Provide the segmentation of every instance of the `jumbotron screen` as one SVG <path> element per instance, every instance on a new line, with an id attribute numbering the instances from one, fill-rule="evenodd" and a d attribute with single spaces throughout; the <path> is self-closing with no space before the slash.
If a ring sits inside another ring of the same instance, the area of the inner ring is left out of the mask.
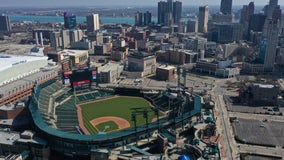
<path id="1" fill-rule="evenodd" d="M 86 68 L 88 69 L 73 70 L 71 75 L 68 77 L 70 77 L 70 81 L 73 87 L 82 87 L 84 85 L 90 85 L 90 83 L 95 81 L 96 79 L 97 70 L 94 68 Z"/>

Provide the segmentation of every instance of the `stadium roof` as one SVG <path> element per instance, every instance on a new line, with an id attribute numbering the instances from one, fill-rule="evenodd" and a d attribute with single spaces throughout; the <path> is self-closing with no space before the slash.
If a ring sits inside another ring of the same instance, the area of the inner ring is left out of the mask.
<path id="1" fill-rule="evenodd" d="M 24 77 L 31 74 L 39 71 L 41 67 L 43 67 L 47 65 L 48 64 L 47 57 L 40 56 L 28 56 L 10 55 L 0 55 L 0 86 Z"/>

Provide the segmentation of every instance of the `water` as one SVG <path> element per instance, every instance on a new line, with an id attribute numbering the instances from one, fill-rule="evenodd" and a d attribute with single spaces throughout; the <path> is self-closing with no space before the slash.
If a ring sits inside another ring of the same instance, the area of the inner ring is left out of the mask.
<path id="1" fill-rule="evenodd" d="M 63 23 L 64 21 L 63 16 L 38 16 L 20 15 L 11 15 L 10 17 L 10 21 L 16 21 L 21 22 L 25 21 L 38 22 L 61 22 Z M 100 17 L 100 19 L 101 23 L 110 24 L 119 24 L 117 23 L 123 24 L 121 23 L 128 24 L 134 24 L 135 20 L 134 21 L 134 17 Z M 86 17 L 76 17 L 77 24 L 78 23 L 82 23 L 86 21 Z M 152 20 L 155 22 L 158 20 L 155 18 Z"/>

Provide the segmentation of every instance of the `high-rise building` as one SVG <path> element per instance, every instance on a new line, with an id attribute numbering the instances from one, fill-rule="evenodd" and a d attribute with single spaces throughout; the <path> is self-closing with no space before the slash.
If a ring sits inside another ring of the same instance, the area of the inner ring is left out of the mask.
<path id="1" fill-rule="evenodd" d="M 275 60 L 276 54 L 276 50 L 278 43 L 278 37 L 279 29 L 278 22 L 279 21 L 268 18 L 267 18 L 265 22 L 264 28 L 263 31 L 263 36 L 261 40 L 260 51 L 260 59 L 263 60 L 264 64 L 264 70 L 265 72 L 269 72 L 273 71 L 274 67 Z"/>
<path id="2" fill-rule="evenodd" d="M 66 12 L 64 12 L 64 25 L 65 29 L 74 29 L 76 26 L 77 25 L 76 20 L 76 16 L 73 14 L 70 15 Z"/>
<path id="3" fill-rule="evenodd" d="M 62 48 L 66 48 L 70 47 L 70 34 L 69 30 L 61 30 L 62 44 Z"/>
<path id="4" fill-rule="evenodd" d="M 262 32 L 266 17 L 267 16 L 261 13 L 257 13 L 259 14 L 254 14 L 250 17 L 249 22 L 249 32 L 252 31 L 258 32 Z"/>
<path id="5" fill-rule="evenodd" d="M 181 19 L 182 9 L 182 2 L 178 1 L 174 1 L 176 2 L 173 2 L 173 20 L 174 24 L 178 24 Z"/>
<path id="6" fill-rule="evenodd" d="M 9 16 L 1 15 L 0 18 L 0 31 L 9 31 L 7 32 L 11 31 L 10 20 Z"/>
<path id="7" fill-rule="evenodd" d="M 63 47 L 62 46 L 62 40 L 61 33 L 59 32 L 51 32 L 50 35 L 50 46 L 56 49 Z"/>
<path id="8" fill-rule="evenodd" d="M 152 14 L 148 11 L 144 13 L 144 25 L 146 26 L 151 23 L 152 19 Z"/>
<path id="9" fill-rule="evenodd" d="M 243 23 L 248 22 L 250 18 L 254 13 L 254 9 L 255 7 L 254 2 L 250 2 L 249 5 L 244 5 L 241 11 L 241 13 L 240 22 Z"/>
<path id="10" fill-rule="evenodd" d="M 158 1 L 158 24 L 164 24 L 165 22 L 165 16 L 168 11 L 167 4 L 168 3 L 164 1 L 160 1 L 159 3 Z"/>
<path id="11" fill-rule="evenodd" d="M 208 19 L 209 13 L 209 8 L 206 4 L 206 6 L 203 6 L 199 7 L 199 11 L 198 22 L 198 32 L 205 33 L 207 32 Z"/>
<path id="12" fill-rule="evenodd" d="M 141 12 L 137 12 L 136 14 L 135 12 L 135 25 L 138 26 L 142 26 L 143 24 L 143 14 Z"/>
<path id="13" fill-rule="evenodd" d="M 277 5 L 273 12 L 272 16 L 272 20 L 273 19 L 281 21 L 282 20 L 281 16 L 282 18 L 282 9 L 281 11 L 280 5 Z"/>
<path id="14" fill-rule="evenodd" d="M 264 13 L 267 17 L 268 18 L 272 18 L 273 14 L 273 13 L 275 9 L 278 5 L 278 0 L 270 0 L 268 5 L 266 5 L 263 9 Z"/>
<path id="15" fill-rule="evenodd" d="M 194 20 L 188 20 L 187 25 L 187 32 L 198 32 L 198 21 Z"/>
<path id="16" fill-rule="evenodd" d="M 182 8 L 182 2 L 178 1 L 173 2 L 172 0 L 167 0 L 167 2 L 163 1 L 158 2 L 158 22 L 159 24 L 170 25 L 174 23 L 174 24 L 178 24 L 181 18 Z"/>
<path id="17" fill-rule="evenodd" d="M 254 7 L 255 9 L 254 2 L 250 2 L 248 5 L 244 5 L 242 9 L 241 8 L 241 13 L 240 22 L 243 26 L 243 38 L 245 39 L 249 39 L 249 34 L 250 32 L 249 27 L 249 23 L 250 19 L 254 13 Z"/>
<path id="18" fill-rule="evenodd" d="M 242 36 L 241 32 L 242 30 L 242 25 L 238 23 L 213 23 L 209 25 L 211 26 L 210 27 L 208 33 L 208 40 L 211 41 L 218 43 L 224 43 L 222 44 L 228 43 L 232 43 L 232 42 L 241 40 Z"/>
<path id="19" fill-rule="evenodd" d="M 220 12 L 224 14 L 232 14 L 232 0 L 221 0 Z"/>
<path id="20" fill-rule="evenodd" d="M 87 21 L 87 32 L 92 32 L 100 29 L 99 16 L 98 14 L 91 14 L 86 17 Z"/>

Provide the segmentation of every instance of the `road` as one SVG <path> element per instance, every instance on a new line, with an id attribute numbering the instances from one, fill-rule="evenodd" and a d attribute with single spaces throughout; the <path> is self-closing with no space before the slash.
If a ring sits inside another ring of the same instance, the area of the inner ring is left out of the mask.
<path id="1" fill-rule="evenodd" d="M 271 156 L 282 157 L 283 160 L 284 154 L 284 149 L 282 148 L 276 147 L 278 148 L 272 147 L 268 147 L 252 145 L 243 144 L 239 144 L 239 149 L 241 153 L 247 153 L 251 154 L 252 153 L 262 155 L 267 155 Z"/>
<path id="2" fill-rule="evenodd" d="M 231 160 L 237 160 L 239 159 L 239 155 L 234 137 L 229 121 L 229 116 L 227 110 L 226 105 L 223 98 L 224 93 L 226 93 L 226 90 L 223 88 L 222 87 L 226 80 L 216 80 L 215 86 L 212 91 L 212 94 L 216 96 L 216 102 L 215 106 L 218 108 L 216 108 L 219 113 L 219 119 L 221 126 L 217 126 L 217 130 L 219 127 L 219 131 L 221 135 L 222 135 L 224 140 L 224 144 L 226 149 L 227 156 L 226 159 Z"/>
<path id="3" fill-rule="evenodd" d="M 267 147 L 254 145 L 240 144 L 236 143 L 232 130 L 232 128 L 229 122 L 229 117 L 234 117 L 246 119 L 251 119 L 263 121 L 261 120 L 266 119 L 269 121 L 275 121 L 284 122 L 284 116 L 267 115 L 255 114 L 248 113 L 232 112 L 228 112 L 223 97 L 223 95 L 230 95 L 234 94 L 229 92 L 224 88 L 220 86 L 224 86 L 226 80 L 216 80 L 216 82 L 215 86 L 212 91 L 214 93 L 212 94 L 216 96 L 216 104 L 217 108 L 219 111 L 219 120 L 221 120 L 221 128 L 225 146 L 227 148 L 227 159 L 230 160 L 239 159 L 239 155 L 240 153 L 244 153 L 264 155 L 282 157 L 284 157 L 284 149 L 279 147 Z"/>
<path id="4" fill-rule="evenodd" d="M 216 104 L 218 108 L 219 114 L 219 119 L 221 119 L 221 126 L 223 130 L 221 132 L 223 133 L 221 133 L 224 139 L 224 142 L 227 154 L 227 159 L 230 160 L 235 160 L 236 158 L 235 154 L 236 155 L 238 154 L 235 146 L 236 146 L 234 142 L 234 136 L 232 135 L 230 126 L 228 116 L 227 110 L 226 110 L 224 101 L 223 100 L 223 96 L 221 95 L 217 95 L 217 99 Z"/>
<path id="5" fill-rule="evenodd" d="M 271 121 L 284 122 L 284 116 L 269 115 L 259 114 L 246 113 L 236 112 L 229 112 L 229 117 L 235 117 L 244 119 L 248 119 L 249 116 L 249 119 L 257 120 L 261 121 L 265 119 L 268 119 L 266 120 Z"/>

